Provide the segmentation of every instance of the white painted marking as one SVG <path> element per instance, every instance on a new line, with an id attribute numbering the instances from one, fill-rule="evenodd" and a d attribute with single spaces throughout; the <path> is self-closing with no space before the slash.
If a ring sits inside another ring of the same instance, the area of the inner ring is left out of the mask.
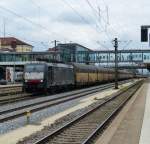
<path id="1" fill-rule="evenodd" d="M 143 122 L 141 133 L 140 140 L 139 144 L 150 144 L 150 84 L 149 84 L 147 93 L 146 102 L 145 110 Z"/>

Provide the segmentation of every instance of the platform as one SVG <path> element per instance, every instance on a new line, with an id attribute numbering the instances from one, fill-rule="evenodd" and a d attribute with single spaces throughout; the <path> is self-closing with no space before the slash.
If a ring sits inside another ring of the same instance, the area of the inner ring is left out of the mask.
<path id="1" fill-rule="evenodd" d="M 136 93 L 126 105 L 116 117 L 110 125 L 105 131 L 98 139 L 95 143 L 96 144 L 150 144 L 150 79 L 147 79 L 143 85 Z"/>
<path id="2" fill-rule="evenodd" d="M 21 84 L 10 84 L 6 85 L 0 85 L 0 89 L 3 88 L 14 87 L 18 87 L 23 85 Z"/>

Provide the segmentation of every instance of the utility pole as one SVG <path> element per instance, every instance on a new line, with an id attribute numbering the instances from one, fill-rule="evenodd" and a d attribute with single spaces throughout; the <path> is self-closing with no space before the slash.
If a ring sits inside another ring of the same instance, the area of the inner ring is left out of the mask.
<path id="1" fill-rule="evenodd" d="M 55 40 L 54 39 L 55 48 L 55 52 L 56 50 L 57 42 L 59 41 Z"/>
<path id="2" fill-rule="evenodd" d="M 5 39 L 6 31 L 6 22 L 4 17 L 3 19 L 3 36 Z"/>
<path id="3" fill-rule="evenodd" d="M 57 48 L 56 50 L 57 46 L 57 42 L 60 42 L 56 40 L 52 41 L 53 44 L 54 42 L 54 59 L 56 62 L 56 52 Z"/>
<path id="4" fill-rule="evenodd" d="M 109 25 L 109 10 L 108 6 L 106 6 L 107 18 L 107 25 Z"/>
<path id="5" fill-rule="evenodd" d="M 100 7 L 98 7 L 98 11 L 99 21 L 101 24 L 101 11 Z"/>
<path id="6" fill-rule="evenodd" d="M 115 89 L 118 89 L 118 39 L 116 38 L 112 41 L 114 41 L 115 55 Z"/>

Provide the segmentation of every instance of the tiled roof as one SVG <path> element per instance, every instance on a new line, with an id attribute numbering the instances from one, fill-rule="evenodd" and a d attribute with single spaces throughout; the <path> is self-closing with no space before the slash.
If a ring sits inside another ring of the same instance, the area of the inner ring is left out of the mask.
<path id="1" fill-rule="evenodd" d="M 3 38 L 5 37 L 0 37 L 0 40 L 1 46 L 7 46 L 13 44 L 11 43 L 15 41 L 17 45 L 25 45 L 32 46 L 33 48 L 33 46 L 25 42 L 13 37 L 7 37 Z"/>

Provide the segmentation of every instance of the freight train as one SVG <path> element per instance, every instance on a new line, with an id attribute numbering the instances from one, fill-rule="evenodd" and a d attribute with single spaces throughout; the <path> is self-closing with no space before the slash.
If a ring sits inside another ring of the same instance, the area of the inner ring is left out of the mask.
<path id="1" fill-rule="evenodd" d="M 78 63 L 71 64 L 53 63 L 29 63 L 31 64 L 26 64 L 24 70 L 24 89 L 25 91 L 42 90 L 47 91 L 48 89 L 51 90 L 55 88 L 66 87 L 72 86 L 75 87 L 83 86 L 92 85 L 100 83 L 109 82 L 114 81 L 115 77 L 115 71 L 111 69 L 101 68 L 97 66 L 93 65 L 78 64 Z M 120 80 L 133 78 L 134 77 L 133 73 L 125 71 L 118 71 L 118 79 Z"/>

